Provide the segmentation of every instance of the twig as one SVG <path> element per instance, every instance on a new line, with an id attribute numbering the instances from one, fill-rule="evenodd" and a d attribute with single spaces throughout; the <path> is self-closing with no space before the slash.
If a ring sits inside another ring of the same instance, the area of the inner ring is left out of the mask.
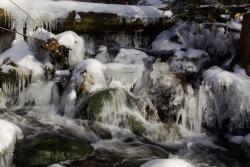
<path id="1" fill-rule="evenodd" d="M 0 29 L 6 31 L 18 34 L 24 36 L 28 37 L 29 38 L 35 39 L 36 40 L 43 41 L 43 40 L 30 36 L 28 36 L 19 32 L 15 31 L 16 30 L 11 30 L 0 26 Z"/>

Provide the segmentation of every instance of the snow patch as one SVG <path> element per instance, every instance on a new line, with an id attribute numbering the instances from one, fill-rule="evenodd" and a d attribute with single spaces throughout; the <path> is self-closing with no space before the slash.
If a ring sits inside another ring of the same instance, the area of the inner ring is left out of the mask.
<path id="1" fill-rule="evenodd" d="M 147 162 L 140 166 L 141 167 L 193 167 L 195 166 L 186 161 L 181 159 L 154 159 L 156 160 L 151 160 Z"/>

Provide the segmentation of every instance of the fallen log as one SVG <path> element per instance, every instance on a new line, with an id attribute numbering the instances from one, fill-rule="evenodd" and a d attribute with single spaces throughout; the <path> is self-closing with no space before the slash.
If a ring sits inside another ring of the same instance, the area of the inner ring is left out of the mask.
<path id="1" fill-rule="evenodd" d="M 124 32 L 145 32 L 154 30 L 155 31 L 160 31 L 165 29 L 171 26 L 173 23 L 170 18 L 167 17 L 163 15 L 159 18 L 155 18 L 155 20 L 156 21 L 147 23 L 143 20 L 146 18 L 130 18 L 128 19 L 124 16 L 119 16 L 118 14 L 110 13 L 85 12 L 79 12 L 73 11 L 69 13 L 67 18 L 59 18 L 56 20 L 57 24 L 56 24 L 55 28 L 52 28 L 52 32 L 57 33 L 63 32 L 64 31 L 71 30 L 77 33 L 101 33 Z M 49 25 L 44 24 L 46 25 L 43 26 L 48 29 L 49 29 Z"/>

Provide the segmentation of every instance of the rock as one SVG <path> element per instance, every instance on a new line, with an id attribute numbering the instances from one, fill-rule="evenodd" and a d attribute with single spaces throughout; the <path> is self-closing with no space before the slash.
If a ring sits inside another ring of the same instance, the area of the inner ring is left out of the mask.
<path id="1" fill-rule="evenodd" d="M 80 85 L 77 91 L 78 96 L 83 93 L 85 93 L 90 92 L 91 88 L 95 83 L 95 81 L 92 75 L 86 70 L 83 72 L 83 81 Z"/>
<path id="2" fill-rule="evenodd" d="M 174 75 L 170 70 L 168 63 L 162 62 L 157 62 L 153 64 L 153 69 L 151 73 L 150 74 L 151 85 L 149 90 L 148 91 L 149 97 L 152 102 L 156 108 L 161 119 L 162 120 L 166 120 L 176 114 L 179 110 L 182 104 L 182 102 L 184 94 L 184 88 L 183 88 L 181 80 Z"/>
<path id="3" fill-rule="evenodd" d="M 180 74 L 180 73 L 184 74 L 197 73 L 201 71 L 210 61 L 210 59 L 209 55 L 205 52 L 201 50 L 193 49 L 188 49 L 186 50 L 185 49 L 175 52 L 174 56 L 170 57 L 168 61 L 169 61 L 170 66 L 170 70 L 172 73 L 176 73 Z"/>
<path id="4" fill-rule="evenodd" d="M 85 100 L 84 98 L 82 103 L 81 101 L 80 112 L 80 118 L 85 119 L 92 121 L 94 121 L 101 120 L 100 115 L 106 101 L 112 101 L 117 91 L 116 89 L 106 89 L 90 94 Z"/>
<path id="5" fill-rule="evenodd" d="M 29 138 L 25 138 L 21 141 L 17 143 L 14 154 L 14 161 L 17 167 L 27 167 L 44 166 L 57 163 L 68 160 L 77 160 L 86 158 L 92 151 L 92 148 L 88 142 L 82 139 L 79 139 L 75 137 L 66 135 L 50 134 L 40 134 Z"/>

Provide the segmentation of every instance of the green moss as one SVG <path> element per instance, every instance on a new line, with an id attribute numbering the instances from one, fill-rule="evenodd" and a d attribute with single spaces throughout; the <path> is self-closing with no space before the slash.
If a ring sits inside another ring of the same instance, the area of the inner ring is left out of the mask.
<path id="1" fill-rule="evenodd" d="M 81 141 L 81 140 L 75 138 L 56 135 L 40 136 L 40 135 L 32 139 L 28 139 L 21 142 L 17 144 L 14 154 L 14 161 L 17 167 L 28 167 L 43 166 L 67 160 L 76 160 L 86 158 L 86 157 L 92 150 L 91 146 L 85 141 Z"/>
<path id="2" fill-rule="evenodd" d="M 99 115 L 102 111 L 102 109 L 104 105 L 105 101 L 109 101 L 112 100 L 113 96 L 113 94 L 118 90 L 114 89 L 106 89 L 104 90 L 99 91 L 95 93 L 94 93 L 88 97 L 87 98 L 87 99 L 83 101 L 81 106 L 80 113 L 80 118 L 85 119 L 87 119 L 91 121 L 95 121 L 100 120 Z"/>
<path id="3" fill-rule="evenodd" d="M 128 116 L 127 120 L 129 128 L 132 132 L 139 136 L 142 136 L 145 132 L 146 129 L 145 128 L 143 125 L 143 122 L 142 122 L 138 120 L 137 121 L 135 117 L 130 115 L 131 116 Z"/>

